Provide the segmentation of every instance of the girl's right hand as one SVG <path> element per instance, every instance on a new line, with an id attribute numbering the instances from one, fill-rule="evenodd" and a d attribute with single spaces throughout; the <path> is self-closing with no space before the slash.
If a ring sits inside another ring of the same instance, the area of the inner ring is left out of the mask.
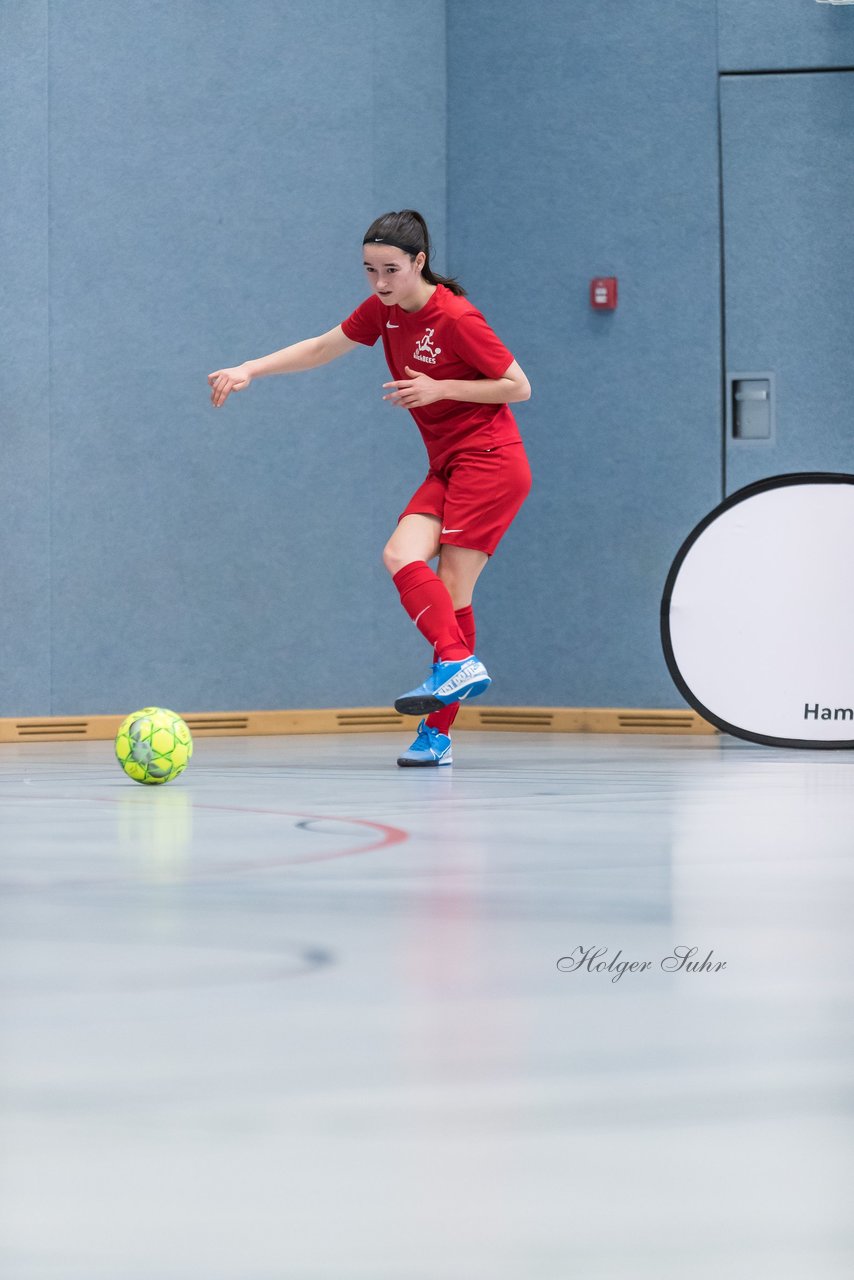
<path id="1" fill-rule="evenodd" d="M 212 389 L 211 400 L 214 407 L 221 407 L 232 391 L 239 391 L 248 387 L 252 379 L 252 375 L 245 364 L 237 367 L 221 369 L 208 375 L 208 382 Z"/>

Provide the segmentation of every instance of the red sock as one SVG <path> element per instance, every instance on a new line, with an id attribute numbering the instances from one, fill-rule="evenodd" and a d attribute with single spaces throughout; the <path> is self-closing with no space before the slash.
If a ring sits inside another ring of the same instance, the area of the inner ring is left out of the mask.
<path id="1" fill-rule="evenodd" d="M 447 735 L 455 719 L 460 706 L 460 702 L 455 702 L 437 711 L 431 713 L 426 720 L 427 725 L 436 729 L 441 733 Z M 471 653 L 475 652 L 476 630 L 473 609 L 470 605 L 454 612 L 463 636 L 470 648 Z M 437 660 L 434 652 L 434 661 Z"/>
<path id="2" fill-rule="evenodd" d="M 444 584 L 424 561 L 416 561 L 405 566 L 392 577 L 399 592 L 403 606 L 420 631 L 433 646 L 439 661 L 456 661 L 469 657 L 472 651 L 468 646 L 455 615 L 450 594 Z"/>

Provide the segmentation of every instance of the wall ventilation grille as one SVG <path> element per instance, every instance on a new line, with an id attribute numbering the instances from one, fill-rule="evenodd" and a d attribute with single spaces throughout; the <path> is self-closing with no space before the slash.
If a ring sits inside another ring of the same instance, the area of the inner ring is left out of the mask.
<path id="1" fill-rule="evenodd" d="M 506 708 L 476 710 L 477 718 L 481 727 L 485 729 L 511 729 L 548 731 L 552 729 L 554 724 L 554 714 L 546 709 L 534 710 Z"/>
<path id="2" fill-rule="evenodd" d="M 42 738 L 49 736 L 58 738 L 69 737 L 89 737 L 90 724 L 88 720 L 69 721 L 53 720 L 49 719 L 42 721 L 33 720 L 16 722 L 14 726 L 17 737 L 24 739 L 29 738 Z"/>
<path id="3" fill-rule="evenodd" d="M 222 716 L 210 715 L 188 715 L 184 717 L 192 734 L 217 733 L 236 735 L 247 733 L 249 728 L 249 715 Z"/>
<path id="4" fill-rule="evenodd" d="M 684 713 L 666 712 L 625 712 L 617 714 L 617 721 L 620 730 L 652 733 L 683 732 L 695 730 L 699 717 L 690 713 Z"/>
<path id="5" fill-rule="evenodd" d="M 393 730 L 405 725 L 404 716 L 392 711 L 367 711 L 336 712 L 336 721 L 339 728 L 348 730 L 359 729 L 386 729 Z"/>

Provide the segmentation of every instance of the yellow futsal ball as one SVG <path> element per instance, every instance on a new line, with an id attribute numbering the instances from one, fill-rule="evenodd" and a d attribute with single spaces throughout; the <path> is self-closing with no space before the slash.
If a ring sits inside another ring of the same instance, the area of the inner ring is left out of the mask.
<path id="1" fill-rule="evenodd" d="M 192 738 L 188 726 L 182 718 L 170 710 L 157 707 L 148 707 L 130 714 L 120 725 L 115 742 L 116 756 L 125 773 L 135 781 L 146 784 L 160 784 L 174 779 L 185 769 L 193 750 Z"/>

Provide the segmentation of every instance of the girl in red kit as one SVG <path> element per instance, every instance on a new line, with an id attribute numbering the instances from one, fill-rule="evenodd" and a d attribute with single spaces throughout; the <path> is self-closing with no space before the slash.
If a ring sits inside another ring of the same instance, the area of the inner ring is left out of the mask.
<path id="1" fill-rule="evenodd" d="M 220 407 L 232 391 L 243 390 L 256 377 L 301 371 L 327 363 L 360 345 L 373 346 L 380 336 L 393 381 L 384 384 L 386 401 L 410 411 L 424 440 L 429 460 L 428 474 L 405 508 L 382 554 L 405 609 L 433 648 L 433 671 L 423 684 L 395 700 L 395 708 L 406 715 L 428 713 L 419 725 L 416 740 L 398 759 L 400 766 L 451 764 L 450 729 L 461 702 L 482 694 L 491 680 L 476 654 L 472 593 L 478 577 L 527 496 L 532 481 L 524 447 L 509 404 L 530 399 L 530 387 L 524 372 L 456 281 L 436 275 L 430 267 L 428 230 L 423 217 L 412 209 L 379 217 L 363 236 L 364 264 L 372 293 L 344 322 L 325 334 L 236 367 L 218 370 L 208 376 L 213 406 Z M 427 563 L 438 556 L 436 572 Z"/>

